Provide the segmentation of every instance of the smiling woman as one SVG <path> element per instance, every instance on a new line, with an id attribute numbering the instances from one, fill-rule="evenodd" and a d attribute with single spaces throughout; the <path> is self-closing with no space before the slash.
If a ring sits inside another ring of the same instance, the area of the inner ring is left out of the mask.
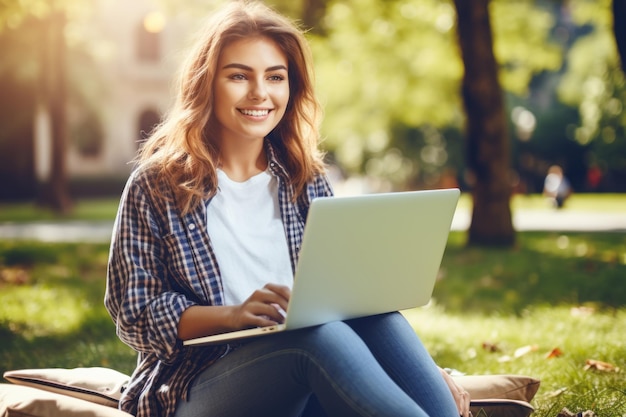
<path id="1" fill-rule="evenodd" d="M 120 408 L 138 417 L 158 415 L 170 417 L 271 415 L 277 417 L 386 415 L 419 417 L 469 415 L 468 392 L 444 377 L 406 320 L 398 312 L 334 322 L 239 343 L 199 347 L 183 345 L 186 339 L 255 327 L 273 326 L 284 321 L 311 200 L 334 195 L 318 146 L 318 118 L 320 110 L 313 88 L 311 53 L 303 34 L 295 25 L 260 2 L 234 1 L 212 17 L 180 73 L 179 94 L 173 109 L 140 149 L 138 167 L 126 183 L 114 227 L 108 269 L 105 305 L 116 324 L 117 335 L 140 354 L 138 365 L 120 401 Z"/>
<path id="2" fill-rule="evenodd" d="M 214 101 L 221 104 L 215 107 L 215 118 L 217 122 L 215 137 L 220 150 L 219 168 L 232 179 L 238 182 L 242 182 L 267 169 L 267 159 L 262 151 L 264 138 L 275 128 L 284 116 L 289 98 L 288 60 L 283 52 L 271 38 L 259 36 L 235 41 L 221 54 L 217 64 L 218 71 L 214 83 Z M 241 156 L 243 150 L 259 157 L 249 158 L 243 163 Z"/>

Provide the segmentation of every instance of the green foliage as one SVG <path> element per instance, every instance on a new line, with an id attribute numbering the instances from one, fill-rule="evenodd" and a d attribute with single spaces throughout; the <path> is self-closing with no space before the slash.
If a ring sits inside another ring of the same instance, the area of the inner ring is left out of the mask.
<path id="1" fill-rule="evenodd" d="M 456 50 L 454 34 L 454 10 L 450 4 L 436 1 L 416 2 L 393 1 L 384 3 L 373 0 L 330 2 L 324 19 L 326 37 L 313 37 L 311 41 L 317 65 L 318 87 L 326 111 L 324 129 L 327 147 L 334 151 L 338 159 L 348 169 L 359 170 L 363 163 L 363 155 L 370 153 L 383 153 L 393 147 L 389 127 L 394 124 L 414 126 L 429 123 L 440 126 L 459 120 L 459 106 L 457 88 L 462 69 Z"/>
<path id="2" fill-rule="evenodd" d="M 451 2 L 394 0 L 385 2 L 375 0 L 329 1 L 324 21 L 324 36 L 310 36 L 317 67 L 318 87 L 326 112 L 323 128 L 326 146 L 346 169 L 388 179 L 394 184 L 401 186 L 433 170 L 440 172 L 446 165 L 461 169 L 458 156 L 463 151 L 458 133 L 463 122 L 459 91 L 463 67 L 458 53 L 455 25 L 456 14 Z M 550 13 L 529 1 L 519 2 L 494 1 L 492 10 L 496 53 L 501 63 L 503 87 L 517 93 L 525 92 L 531 77 L 541 71 L 559 68 L 561 50 L 548 39 L 553 22 Z M 431 138 L 435 143 L 419 143 L 414 137 Z"/>
<path id="3" fill-rule="evenodd" d="M 562 57 L 561 46 L 549 37 L 555 22 L 554 16 L 551 10 L 538 6 L 535 1 L 491 1 L 490 14 L 494 36 L 494 50 L 497 60 L 501 64 L 500 73 L 501 82 L 504 88 L 511 93 L 522 95 L 527 94 L 531 81 L 536 74 L 545 71 L 556 71 L 561 67 Z"/>
<path id="4" fill-rule="evenodd" d="M 567 56 L 567 71 L 564 75 L 558 88 L 559 96 L 564 102 L 578 107 L 582 119 L 574 134 L 574 139 L 584 145 L 591 144 L 590 164 L 602 165 L 606 169 L 617 171 L 623 176 L 626 169 L 626 113 L 622 110 L 626 99 L 626 80 L 621 68 L 613 32 L 613 19 L 610 0 L 595 1 L 585 0 L 572 1 L 572 17 L 577 24 L 587 29 L 572 47 Z"/>

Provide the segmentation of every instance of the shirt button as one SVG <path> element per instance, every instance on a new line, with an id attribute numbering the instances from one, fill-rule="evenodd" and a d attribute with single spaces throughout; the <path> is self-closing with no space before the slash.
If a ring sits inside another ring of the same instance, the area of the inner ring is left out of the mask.
<path id="1" fill-rule="evenodd" d="M 189 225 L 189 230 L 194 230 L 196 226 L 195 227 L 195 223 L 194 225 L 193 223 Z"/>

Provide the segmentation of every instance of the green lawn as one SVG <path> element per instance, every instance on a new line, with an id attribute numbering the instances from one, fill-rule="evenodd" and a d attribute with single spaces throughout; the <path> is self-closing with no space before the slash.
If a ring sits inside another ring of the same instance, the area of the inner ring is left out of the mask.
<path id="1" fill-rule="evenodd" d="M 62 216 L 39 206 L 33 203 L 20 203 L 16 204 L 0 203 L 0 223 L 5 222 L 25 222 L 36 221 L 91 220 L 95 221 L 108 220 L 114 220 L 118 206 L 119 198 L 109 198 L 105 199 L 100 199 L 78 200 L 74 201 L 74 207 L 70 216 Z"/>
<path id="2" fill-rule="evenodd" d="M 497 374 L 508 373 L 528 375 L 541 379 L 541 387 L 533 402 L 537 417 L 554 417 L 564 406 L 573 411 L 594 410 L 598 416 L 626 416 L 626 240 L 623 233 L 578 233 L 520 232 L 514 249 L 480 249 L 464 247 L 464 232 L 452 232 L 432 301 L 428 307 L 404 312 L 438 363 L 468 374 Z M 0 370 L 43 367 L 107 366 L 130 374 L 135 364 L 135 354 L 116 338 L 114 328 L 102 304 L 109 244 L 54 244 L 0 240 Z M 622 196 L 601 195 L 595 203 L 582 194 L 566 209 L 617 211 L 624 201 Z M 89 219 L 113 218 L 117 201 L 86 203 L 76 212 Z M 20 209 L 0 207 L 0 215 L 5 221 L 26 220 L 39 213 L 34 208 L 29 216 L 25 206 Z M 536 197 L 515 197 L 514 206 L 542 210 L 544 201 Z M 587 360 L 597 360 L 613 364 L 619 371 L 585 370 Z M 549 353 L 557 350 L 562 354 L 549 358 Z"/>
<path id="3" fill-rule="evenodd" d="M 16 222 L 62 220 L 113 220 L 118 206 L 119 198 L 113 197 L 105 199 L 76 200 L 74 209 L 70 216 L 63 217 L 32 203 L 9 204 L 0 202 L 0 222 Z M 578 211 L 626 212 L 626 194 L 574 194 L 566 204 L 565 210 Z M 541 195 L 534 194 L 532 195 L 515 195 L 512 199 L 511 204 L 512 210 L 544 210 L 549 209 L 547 202 Z M 464 209 L 471 208 L 471 195 L 463 193 L 457 207 Z"/>

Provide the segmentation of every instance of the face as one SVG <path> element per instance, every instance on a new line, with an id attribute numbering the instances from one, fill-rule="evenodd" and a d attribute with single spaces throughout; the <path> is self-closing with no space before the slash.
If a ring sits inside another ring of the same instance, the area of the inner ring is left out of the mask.
<path id="1" fill-rule="evenodd" d="M 214 80 L 214 107 L 215 117 L 221 129 L 220 140 L 223 142 L 260 141 L 272 131 L 283 117 L 289 98 L 288 62 L 284 54 L 273 41 L 265 37 L 253 37 L 236 41 L 226 46 L 222 51 L 218 62 L 216 76 Z"/>

